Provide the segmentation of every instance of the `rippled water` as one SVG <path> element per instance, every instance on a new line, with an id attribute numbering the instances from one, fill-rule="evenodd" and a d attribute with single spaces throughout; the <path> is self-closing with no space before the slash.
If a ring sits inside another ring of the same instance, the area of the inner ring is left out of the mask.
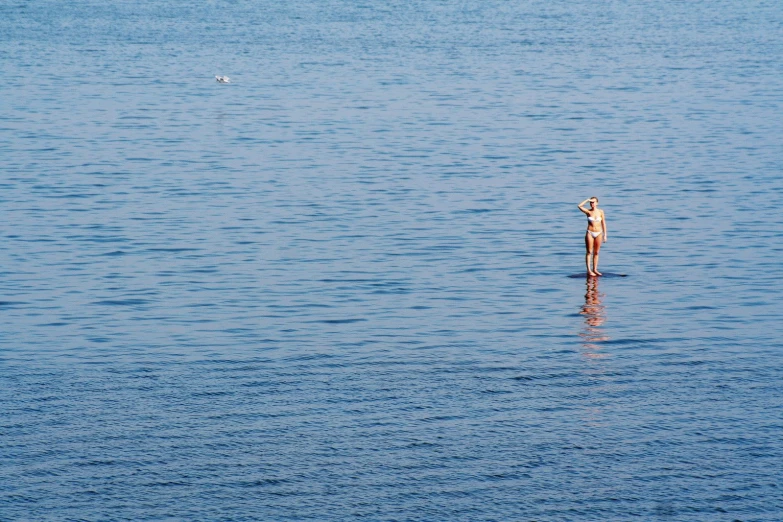
<path id="1" fill-rule="evenodd" d="M 8 0 L 0 5 L 0 209 L 3 225 L 0 273 L 0 518 L 10 520 L 348 520 L 783 520 L 782 313 L 783 169 L 783 7 L 777 1 L 653 2 L 346 1 L 70 2 Z M 610 275 L 594 282 L 583 278 L 584 220 L 575 203 L 599 195 L 610 227 L 600 266 Z M 215 83 L 218 74 L 233 78 L 228 86 Z"/>

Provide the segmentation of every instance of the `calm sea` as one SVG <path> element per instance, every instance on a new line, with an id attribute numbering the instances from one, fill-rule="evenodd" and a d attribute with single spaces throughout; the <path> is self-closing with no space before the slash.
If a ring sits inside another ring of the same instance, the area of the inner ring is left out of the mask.
<path id="1" fill-rule="evenodd" d="M 777 1 L 347 0 L 234 1 L 0 0 L 0 520 L 212 520 L 557 521 L 566 520 L 783 521 L 783 106 L 783 4 Z M 598 281 L 584 278 L 584 218 L 575 204 L 595 194 L 606 213 L 609 233 Z"/>

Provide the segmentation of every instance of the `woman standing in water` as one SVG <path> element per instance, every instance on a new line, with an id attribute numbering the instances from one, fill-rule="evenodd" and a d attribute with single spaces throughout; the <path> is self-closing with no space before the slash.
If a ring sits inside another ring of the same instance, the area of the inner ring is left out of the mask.
<path id="1" fill-rule="evenodd" d="M 603 210 L 598 209 L 598 197 L 592 197 L 580 203 L 578 207 L 583 213 L 587 215 L 588 223 L 587 232 L 585 237 L 586 251 L 585 261 L 587 272 L 590 276 L 598 276 L 603 275 L 598 271 L 599 257 L 599 253 L 602 243 L 607 241 L 607 229 L 605 216 Z M 586 202 L 590 202 L 590 208 L 586 209 L 584 206 Z"/>

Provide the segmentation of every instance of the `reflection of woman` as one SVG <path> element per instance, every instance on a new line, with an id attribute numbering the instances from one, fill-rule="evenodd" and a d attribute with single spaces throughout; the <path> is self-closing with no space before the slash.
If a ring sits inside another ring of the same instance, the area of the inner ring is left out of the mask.
<path id="1" fill-rule="evenodd" d="M 585 316 L 585 321 L 589 331 L 591 327 L 599 327 L 603 325 L 605 321 L 604 308 L 602 301 L 603 294 L 599 293 L 598 280 L 594 279 L 588 279 L 586 288 L 585 301 L 580 313 Z"/>
<path id="2" fill-rule="evenodd" d="M 598 343 L 607 341 L 611 338 L 603 331 L 602 327 L 606 321 L 605 308 L 602 302 L 602 295 L 598 288 L 598 279 L 594 278 L 588 278 L 586 282 L 586 287 L 585 302 L 581 309 L 580 313 L 585 316 L 585 326 L 580 335 L 583 339 L 583 346 L 590 351 L 586 354 L 590 357 L 597 358 L 602 356 L 598 352 L 600 349 Z"/>
<path id="3" fill-rule="evenodd" d="M 588 223 L 587 233 L 585 237 L 586 251 L 585 262 L 588 275 L 593 276 L 598 276 L 603 275 L 598 271 L 599 253 L 602 243 L 607 241 L 607 229 L 605 216 L 603 210 L 598 209 L 598 197 L 592 197 L 580 203 L 578 207 L 583 213 L 587 215 Z M 587 209 L 582 206 L 589 201 L 591 208 Z"/>

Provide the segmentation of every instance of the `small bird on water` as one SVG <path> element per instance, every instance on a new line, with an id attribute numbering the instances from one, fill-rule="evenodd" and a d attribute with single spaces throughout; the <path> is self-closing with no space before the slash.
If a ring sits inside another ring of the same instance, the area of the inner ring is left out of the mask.
<path id="1" fill-rule="evenodd" d="M 217 82 L 220 83 L 230 83 L 230 78 L 226 76 L 215 76 Z"/>

